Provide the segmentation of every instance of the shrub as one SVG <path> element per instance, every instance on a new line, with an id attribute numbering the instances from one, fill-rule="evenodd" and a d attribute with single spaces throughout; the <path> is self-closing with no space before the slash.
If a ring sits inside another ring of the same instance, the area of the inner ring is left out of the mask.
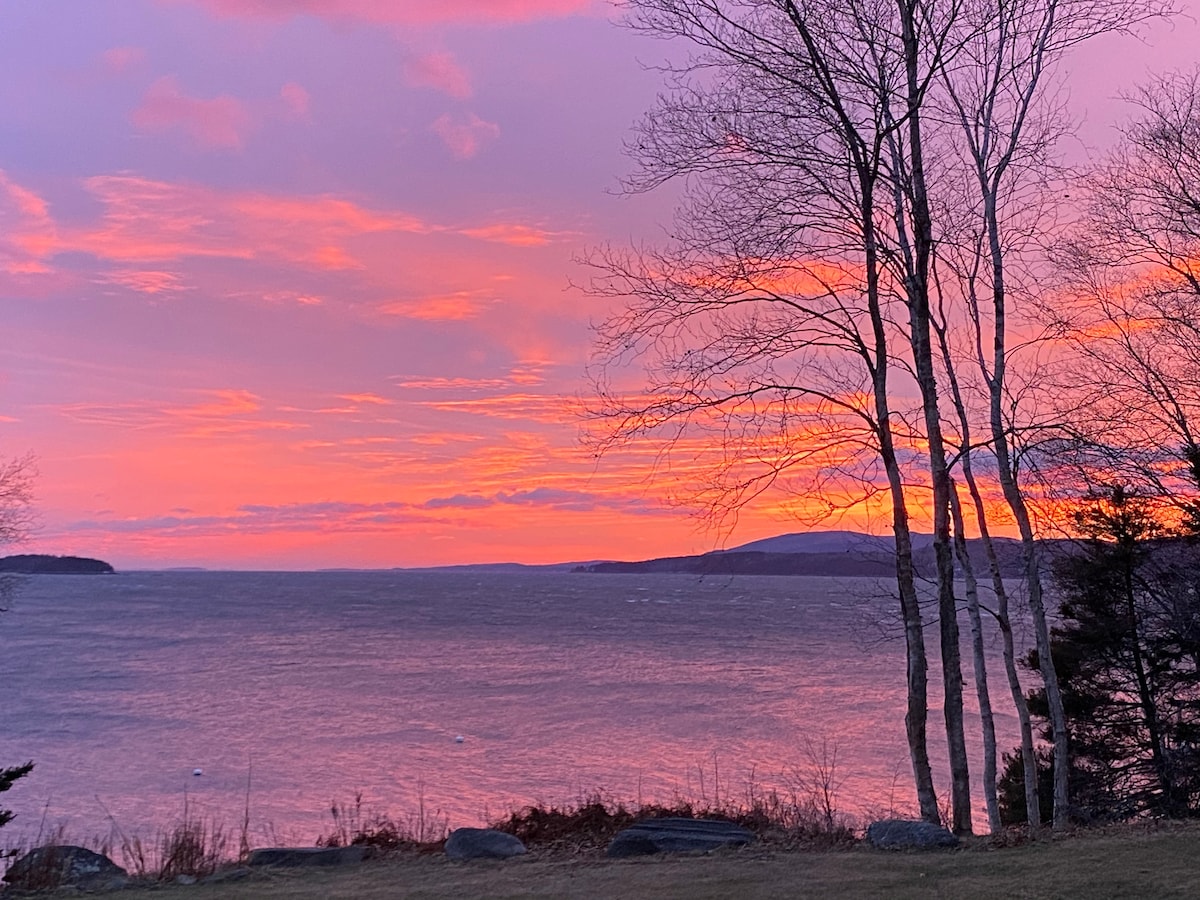
<path id="1" fill-rule="evenodd" d="M 317 847 L 341 847 L 355 845 L 364 845 L 384 850 L 434 848 L 444 842 L 449 832 L 448 818 L 439 810 L 432 813 L 426 809 L 423 792 L 419 793 L 417 809 L 410 815 L 395 819 L 385 814 L 364 810 L 362 792 L 356 792 L 352 803 L 331 802 L 330 811 L 333 822 L 332 831 L 317 838 Z"/>

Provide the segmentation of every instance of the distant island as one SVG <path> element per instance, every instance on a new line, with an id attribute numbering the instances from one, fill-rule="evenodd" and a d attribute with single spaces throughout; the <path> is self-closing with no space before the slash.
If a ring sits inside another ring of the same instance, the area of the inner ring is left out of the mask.
<path id="1" fill-rule="evenodd" d="M 788 534 L 752 542 L 729 550 L 720 550 L 693 556 L 670 557 L 636 561 L 610 561 L 577 565 L 572 571 L 584 573 L 680 573 L 706 575 L 766 575 L 890 577 L 895 575 L 895 552 L 890 538 L 845 531 L 827 531 Z M 1009 538 L 994 538 L 994 545 L 1004 577 L 1016 577 L 1022 570 L 1022 555 L 1019 542 Z M 935 572 L 931 535 L 913 534 L 914 563 L 920 577 L 929 577 Z M 978 572 L 988 572 L 984 547 L 978 539 L 968 540 L 968 551 Z"/>
<path id="2" fill-rule="evenodd" d="M 40 554 L 24 554 L 0 557 L 0 573 L 23 574 L 112 574 L 116 571 L 109 563 L 94 559 L 71 556 L 59 556 Z"/>

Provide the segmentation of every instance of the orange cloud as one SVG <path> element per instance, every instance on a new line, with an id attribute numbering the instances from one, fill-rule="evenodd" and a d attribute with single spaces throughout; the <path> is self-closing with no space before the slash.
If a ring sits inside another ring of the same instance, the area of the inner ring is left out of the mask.
<path id="1" fill-rule="evenodd" d="M 188 257 L 220 257 L 238 259 L 276 258 L 318 269 L 348 269 L 362 266 L 344 244 L 354 237 L 377 232 L 428 233 L 432 228 L 411 215 L 373 212 L 348 201 L 330 197 L 284 197 L 254 193 L 225 193 L 199 186 L 174 184 L 129 176 L 96 176 L 85 180 L 86 187 L 105 205 L 100 227 L 77 232 L 66 239 L 66 248 L 85 251 L 105 259 L 121 261 L 173 260 Z"/>
<path id="2" fill-rule="evenodd" d="M 498 137 L 501 131 L 497 124 L 483 120 L 473 113 L 468 113 L 464 121 L 458 121 L 448 113 L 441 115 L 429 128 L 439 137 L 455 158 L 462 160 L 473 158 L 477 154 L 484 144 Z"/>
<path id="3" fill-rule="evenodd" d="M 580 14 L 604 8 L 594 0 L 444 0 L 434 3 L 427 0 L 191 0 L 219 15 L 282 20 L 304 15 L 334 20 L 352 20 L 377 24 L 424 25 L 452 22 L 473 24 L 518 22 Z"/>
<path id="4" fill-rule="evenodd" d="M 249 391 L 233 389 L 199 391 L 200 399 L 193 403 L 175 405 L 150 401 L 136 401 L 106 404 L 90 403 L 69 404 L 58 407 L 60 413 L 79 423 L 124 429 L 160 429 L 179 433 L 186 437 L 207 437 L 263 431 L 291 430 L 306 427 L 301 423 L 278 419 L 262 418 L 262 399 Z"/>
<path id="5" fill-rule="evenodd" d="M 180 128 L 191 136 L 202 147 L 208 149 L 241 149 L 244 136 L 251 124 L 250 115 L 240 101 L 226 94 L 208 100 L 184 95 L 175 76 L 164 76 L 156 81 L 145 94 L 141 104 L 131 115 L 132 124 L 144 131 L 164 131 Z"/>
<path id="6" fill-rule="evenodd" d="M 378 311 L 386 315 L 395 316 L 424 321 L 462 321 L 474 318 L 488 305 L 495 300 L 488 291 L 472 290 L 464 290 L 446 294 L 387 302 L 378 307 Z"/>
<path id="7" fill-rule="evenodd" d="M 473 91 L 469 75 L 456 61 L 452 55 L 446 52 L 434 52 L 407 60 L 402 68 L 406 83 L 412 86 L 433 88 L 457 99 L 465 99 L 471 96 Z"/>
<path id="8" fill-rule="evenodd" d="M 461 235 L 475 240 L 530 247 L 547 241 L 556 233 L 507 222 L 452 227 L 431 223 L 403 211 L 370 209 L 348 200 L 332 196 L 288 196 L 245 191 L 223 191 L 202 185 L 166 182 L 130 175 L 100 175 L 84 179 L 84 187 L 101 204 L 98 222 L 70 227 L 57 225 L 46 201 L 35 192 L 14 182 L 0 169 L 0 272 L 19 276 L 50 273 L 54 255 L 79 251 L 119 265 L 115 270 L 95 277 L 151 296 L 187 287 L 164 263 L 189 259 L 274 260 L 322 271 L 371 270 L 376 280 L 385 279 L 396 254 L 393 243 L 363 243 L 370 235 Z M 496 301 L 495 291 L 477 289 L 396 300 L 381 307 L 386 314 L 426 320 L 459 320 L 471 318 Z M 260 300 L 321 305 L 321 295 L 268 288 L 253 295 Z"/>
<path id="9" fill-rule="evenodd" d="M 527 393 L 511 393 L 493 397 L 423 401 L 419 405 L 444 412 L 461 412 L 502 419 L 535 421 L 562 425 L 577 420 L 577 405 L 568 398 Z"/>

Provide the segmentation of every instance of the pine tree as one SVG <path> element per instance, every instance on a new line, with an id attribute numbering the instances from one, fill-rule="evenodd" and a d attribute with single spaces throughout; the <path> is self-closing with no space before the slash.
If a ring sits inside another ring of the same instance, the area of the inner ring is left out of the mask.
<path id="1" fill-rule="evenodd" d="M 28 775 L 33 769 L 33 763 L 29 762 L 21 766 L 0 769 L 0 794 L 10 789 L 16 781 Z M 14 814 L 10 810 L 0 809 L 0 828 L 14 818 Z"/>
<path id="2" fill-rule="evenodd" d="M 1087 819 L 1120 819 L 1142 814 L 1176 817 L 1200 812 L 1200 595 L 1197 582 L 1200 542 L 1189 524 L 1167 526 L 1163 512 L 1151 501 L 1115 487 L 1106 498 L 1094 500 L 1075 517 L 1082 539 L 1078 550 L 1057 561 L 1054 580 L 1061 599 L 1060 624 L 1052 631 L 1052 650 L 1061 675 L 1064 706 L 1068 721 L 1071 782 L 1077 816 Z M 1033 694 L 1030 707 L 1040 713 L 1045 707 L 1044 695 Z"/>

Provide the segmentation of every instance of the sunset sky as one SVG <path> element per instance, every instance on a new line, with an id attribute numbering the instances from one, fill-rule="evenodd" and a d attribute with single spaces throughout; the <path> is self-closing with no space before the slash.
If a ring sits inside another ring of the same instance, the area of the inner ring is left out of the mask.
<path id="1" fill-rule="evenodd" d="M 37 455 L 39 530 L 28 550 L 104 557 L 119 568 L 182 566 L 285 569 L 642 557 L 703 551 L 799 528 L 769 504 L 746 512 L 731 535 L 706 530 L 669 500 L 670 479 L 652 475 L 652 447 L 594 460 L 580 444 L 574 397 L 584 391 L 590 325 L 606 308 L 570 285 L 587 279 L 576 258 L 600 243 L 658 239 L 670 219 L 671 197 L 617 197 L 617 178 L 630 170 L 621 143 L 661 86 L 659 74 L 642 67 L 674 51 L 621 30 L 608 3 L 577 0 L 6 0 L 0 38 L 0 289 L 5 337 L 0 352 L 0 451 Z M 1081 139 L 1067 148 L 1077 161 L 1110 142 L 1126 109 L 1114 96 L 1151 72 L 1194 65 L 1200 25 L 1184 18 L 1152 29 L 1144 43 L 1108 37 L 1076 57 L 1065 79 Z"/>

